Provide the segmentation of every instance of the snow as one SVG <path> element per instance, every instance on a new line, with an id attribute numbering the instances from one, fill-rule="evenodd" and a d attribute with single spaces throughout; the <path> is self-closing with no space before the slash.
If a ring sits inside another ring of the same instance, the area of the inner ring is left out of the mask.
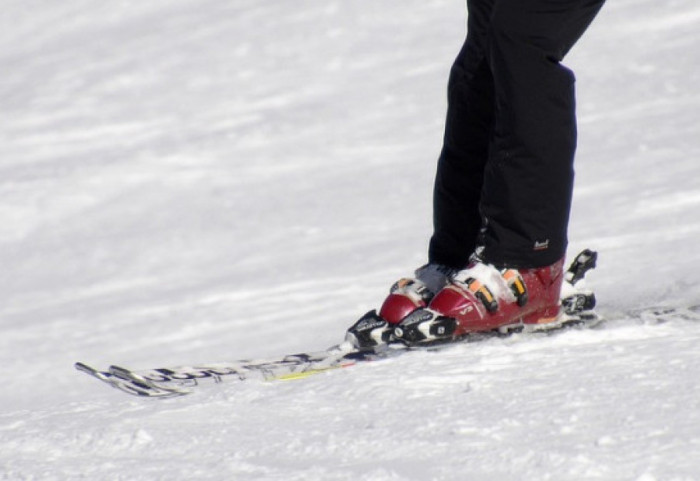
<path id="1" fill-rule="evenodd" d="M 381 301 L 391 283 L 423 262 L 430 229 L 432 179 L 443 126 L 447 72 L 465 34 L 463 2 L 398 0 L 362 3 L 327 0 L 93 2 L 84 0 L 5 0 L 0 21 L 0 287 L 0 360 L 5 374 L 0 392 L 0 480 L 128 479 L 345 480 L 700 480 L 700 325 L 685 320 L 654 325 L 625 318 L 602 329 L 456 346 L 437 353 L 420 353 L 289 382 L 222 385 L 185 398 L 151 401 L 129 397 L 73 370 L 73 361 L 138 368 L 263 356 L 322 349 L 341 340 L 345 327 Z M 609 3 L 565 62 L 577 72 L 580 135 L 570 254 L 588 246 L 600 252 L 599 267 L 588 283 L 598 291 L 602 315 L 613 318 L 645 305 L 692 305 L 700 302 L 700 176 L 699 7 L 693 0 L 618 0 Z"/>

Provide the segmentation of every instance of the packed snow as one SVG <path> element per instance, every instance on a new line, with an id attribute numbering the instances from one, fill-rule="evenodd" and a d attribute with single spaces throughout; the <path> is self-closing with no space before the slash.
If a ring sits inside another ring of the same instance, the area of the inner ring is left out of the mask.
<path id="1" fill-rule="evenodd" d="M 579 144 L 570 255 L 588 246 L 600 252 L 599 266 L 588 282 L 597 289 L 601 314 L 612 320 L 602 329 L 569 331 L 553 336 L 516 336 L 409 355 L 289 382 L 221 384 L 183 398 L 156 401 L 131 397 L 74 370 L 74 361 L 139 368 L 263 357 L 325 348 L 342 340 L 346 327 L 382 300 L 392 282 L 423 263 L 431 227 L 431 188 L 444 123 L 446 75 L 466 33 L 464 1 L 217 0 L 173 1 L 4 0 L 0 22 L 0 360 L 4 374 L 0 391 L 0 480 L 589 480 L 700 480 L 700 323 L 679 320 L 656 325 L 633 317 L 630 311 L 652 305 L 689 306 L 700 303 L 700 32 L 697 0 L 612 0 L 565 61 L 578 75 Z"/>

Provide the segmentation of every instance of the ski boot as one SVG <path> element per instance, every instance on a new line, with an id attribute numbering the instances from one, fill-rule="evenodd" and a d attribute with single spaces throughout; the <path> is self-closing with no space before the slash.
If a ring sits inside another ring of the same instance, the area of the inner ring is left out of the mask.
<path id="1" fill-rule="evenodd" d="M 477 260 L 466 269 L 453 275 L 452 282 L 435 295 L 427 306 L 415 310 L 403 319 L 394 330 L 393 337 L 409 345 L 451 340 L 476 332 L 497 331 L 503 333 L 526 330 L 530 331 L 545 330 L 561 327 L 565 323 L 578 319 L 573 314 L 592 309 L 596 303 L 591 291 L 583 291 L 576 286 L 588 270 L 594 267 L 597 255 L 591 251 L 583 251 L 567 271 L 563 271 L 563 259 L 549 266 L 532 269 L 501 269 Z M 566 297 L 560 301 L 562 291 Z M 562 284 L 568 285 L 562 290 Z"/>
<path id="2" fill-rule="evenodd" d="M 394 327 L 410 314 L 418 309 L 425 308 L 432 299 L 447 283 L 455 271 L 443 265 L 429 263 L 416 270 L 414 278 L 402 278 L 391 287 L 390 293 L 383 303 L 378 313 L 374 310 L 370 311 L 360 318 L 346 333 L 346 341 L 352 343 L 356 348 L 365 349 L 374 348 L 392 341 Z"/>

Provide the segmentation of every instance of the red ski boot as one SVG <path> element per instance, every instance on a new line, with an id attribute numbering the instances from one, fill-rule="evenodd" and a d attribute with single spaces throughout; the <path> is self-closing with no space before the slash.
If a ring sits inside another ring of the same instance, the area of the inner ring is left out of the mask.
<path id="1" fill-rule="evenodd" d="M 536 269 L 498 269 L 482 262 L 475 262 L 463 271 L 455 272 L 443 266 L 429 264 L 416 271 L 416 278 L 401 280 L 395 284 L 378 313 L 373 310 L 367 313 L 347 331 L 346 339 L 359 349 L 371 349 L 390 342 L 417 344 L 452 340 L 473 332 L 526 330 L 542 330 L 589 321 L 598 317 L 592 311 L 596 303 L 594 293 L 583 286 L 584 275 L 596 266 L 597 252 L 585 249 L 575 259 L 567 271 L 563 273 L 563 259 L 550 266 Z"/>
<path id="2" fill-rule="evenodd" d="M 410 314 L 418 309 L 425 308 L 432 299 L 448 282 L 450 278 L 456 271 L 444 266 L 436 264 L 427 264 L 416 270 L 414 278 L 404 278 L 396 282 L 392 287 L 388 296 L 383 303 L 378 314 L 373 310 L 364 315 L 347 331 L 346 340 L 350 342 L 359 349 L 372 348 L 390 341 L 395 327 Z"/>
<path id="3" fill-rule="evenodd" d="M 399 323 L 407 316 L 419 308 L 426 307 L 433 297 L 447 285 L 451 278 L 457 271 L 442 265 L 429 263 L 416 270 L 414 278 L 402 278 L 392 286 L 389 296 L 385 299 L 378 314 L 390 324 L 395 325 Z"/>
<path id="4" fill-rule="evenodd" d="M 491 265 L 478 261 L 453 276 L 452 282 L 435 295 L 427 307 L 415 311 L 405 318 L 394 331 L 394 336 L 408 343 L 418 343 L 457 338 L 469 333 L 496 330 L 506 332 L 530 327 L 535 330 L 556 325 L 559 319 L 561 286 L 564 279 L 563 259 L 547 267 L 532 269 L 498 269 Z"/>

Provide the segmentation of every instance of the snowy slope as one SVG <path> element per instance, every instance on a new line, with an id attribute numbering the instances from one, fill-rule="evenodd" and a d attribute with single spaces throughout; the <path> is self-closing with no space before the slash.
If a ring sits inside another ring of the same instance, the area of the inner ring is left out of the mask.
<path id="1" fill-rule="evenodd" d="M 90 2 L 85 0 L 5 0 L 0 21 L 0 303 L 0 357 L 5 375 L 0 393 L 0 480 L 57 479 L 522 480 L 700 480 L 700 366 L 700 326 L 686 321 L 652 326 L 628 318 L 599 331 L 571 332 L 549 338 L 499 340 L 409 356 L 290 383 L 221 386 L 187 398 L 152 402 L 129 398 L 72 370 L 73 361 L 141 367 L 264 356 L 324 348 L 340 340 L 348 324 L 379 302 L 394 279 L 422 263 L 430 228 L 431 185 L 443 122 L 447 71 L 465 33 L 462 1 L 391 0 L 359 3 L 328 0 Z M 600 267 L 592 277 L 604 314 L 611 318 L 647 304 L 688 305 L 700 303 L 700 175 L 699 6 L 691 0 L 615 0 L 609 4 L 567 60 L 578 76 L 580 135 L 570 253 L 589 246 L 600 251 Z"/>

